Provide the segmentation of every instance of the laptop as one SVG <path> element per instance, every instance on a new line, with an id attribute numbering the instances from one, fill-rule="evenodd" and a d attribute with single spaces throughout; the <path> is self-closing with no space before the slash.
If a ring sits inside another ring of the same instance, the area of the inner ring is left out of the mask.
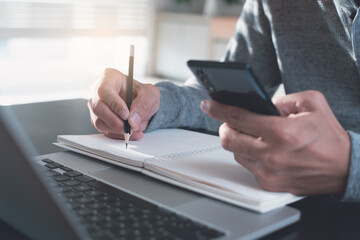
<path id="1" fill-rule="evenodd" d="M 259 238 L 295 222 L 300 219 L 300 211 L 287 206 L 275 210 L 265 214 L 260 214 L 194 193 L 148 177 L 138 173 L 101 162 L 97 160 L 71 152 L 61 152 L 34 157 L 36 153 L 31 142 L 9 108 L 0 108 L 0 219 L 6 222 L 32 239 L 218 239 L 252 239 Z"/>

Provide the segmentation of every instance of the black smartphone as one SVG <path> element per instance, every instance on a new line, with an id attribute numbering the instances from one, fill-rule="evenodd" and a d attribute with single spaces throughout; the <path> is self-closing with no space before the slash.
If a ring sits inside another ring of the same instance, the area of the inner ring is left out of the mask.
<path id="1" fill-rule="evenodd" d="M 236 106 L 243 108 L 256 113 L 268 115 L 280 115 L 277 109 L 272 102 L 271 99 L 257 80 L 251 70 L 250 65 L 236 62 L 200 61 L 202 60 L 190 60 L 186 63 L 200 83 L 207 89 L 211 98 L 224 104 Z"/>

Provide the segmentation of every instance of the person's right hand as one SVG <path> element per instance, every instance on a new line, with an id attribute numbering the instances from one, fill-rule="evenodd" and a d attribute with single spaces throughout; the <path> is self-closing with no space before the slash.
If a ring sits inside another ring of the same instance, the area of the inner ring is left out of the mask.
<path id="1" fill-rule="evenodd" d="M 310 90 L 286 95 L 276 100 L 275 105 L 282 116 L 272 116 L 257 114 L 238 107 L 227 105 L 211 100 L 204 100 L 201 104 L 202 110 L 210 116 L 224 123 L 219 130 L 219 135 L 224 148 L 234 153 L 234 157 L 236 161 L 253 173 L 260 185 L 266 190 L 276 192 L 288 192 L 298 195 L 327 194 L 342 194 L 346 187 L 351 157 L 351 139 L 349 135 L 336 118 L 325 97 L 321 92 Z"/>
<path id="2" fill-rule="evenodd" d="M 107 68 L 98 81 L 96 81 L 92 87 L 92 95 L 88 102 L 88 107 L 90 112 L 91 122 L 94 127 L 100 132 L 111 138 L 118 138 L 123 139 L 124 129 L 124 120 L 128 120 L 131 127 L 131 140 L 136 140 L 143 137 L 143 132 L 147 127 L 152 116 L 158 111 L 160 104 L 160 91 L 156 86 L 149 84 L 143 84 L 135 80 L 133 83 L 133 101 L 129 111 L 124 100 L 126 96 L 126 84 L 127 76 L 123 74 L 115 69 Z"/>

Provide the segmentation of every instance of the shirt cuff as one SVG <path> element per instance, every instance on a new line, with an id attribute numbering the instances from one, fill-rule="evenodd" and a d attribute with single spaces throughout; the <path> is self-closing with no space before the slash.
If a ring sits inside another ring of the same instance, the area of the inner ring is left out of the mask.
<path id="1" fill-rule="evenodd" d="M 346 188 L 343 196 L 341 199 L 342 202 L 360 202 L 360 135 L 351 131 L 348 131 L 349 134 L 351 139 L 351 155 L 349 173 Z"/>

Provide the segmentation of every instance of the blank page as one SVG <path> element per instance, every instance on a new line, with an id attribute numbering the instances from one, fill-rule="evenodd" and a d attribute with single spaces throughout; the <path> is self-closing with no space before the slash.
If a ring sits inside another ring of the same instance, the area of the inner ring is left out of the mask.
<path id="1" fill-rule="evenodd" d="M 62 135 L 58 136 L 58 141 L 88 152 L 106 157 L 118 161 L 130 162 L 135 161 L 137 162 L 156 157 L 165 157 L 170 155 L 177 156 L 188 152 L 203 151 L 213 148 L 220 147 L 220 142 L 218 137 L 191 131 L 179 129 L 162 129 L 152 132 L 146 133 L 143 138 L 137 141 L 130 141 L 127 150 L 125 147 L 125 143 L 123 140 L 111 139 L 101 134 L 85 135 Z"/>
<path id="2" fill-rule="evenodd" d="M 194 183 L 199 183 L 203 185 L 215 189 L 214 193 L 222 192 L 232 198 L 251 203 L 255 205 L 276 205 L 286 202 L 295 197 L 291 194 L 287 193 L 276 193 L 263 190 L 256 180 L 253 174 L 236 162 L 232 153 L 221 148 L 217 148 L 203 153 L 196 153 L 171 159 L 169 158 L 150 160 L 145 162 L 145 168 L 155 172 L 188 184 Z M 200 186 L 197 184 L 193 184 L 193 186 Z"/>

